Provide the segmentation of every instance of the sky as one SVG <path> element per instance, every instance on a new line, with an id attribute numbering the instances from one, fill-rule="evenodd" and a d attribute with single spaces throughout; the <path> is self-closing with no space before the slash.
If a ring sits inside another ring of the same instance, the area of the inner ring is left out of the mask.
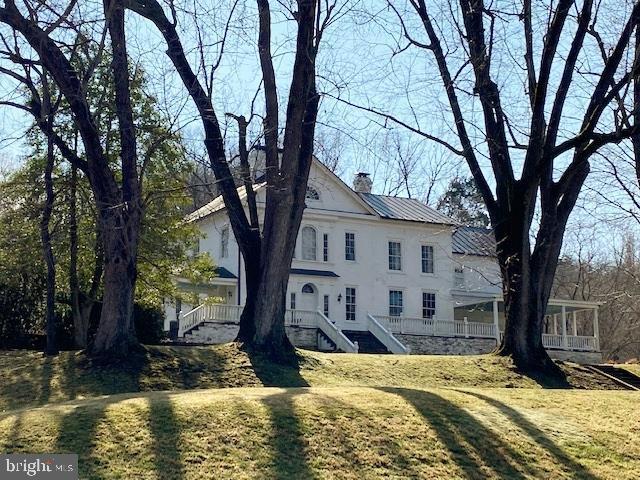
<path id="1" fill-rule="evenodd" d="M 349 185 L 354 172 L 365 171 L 372 173 L 375 192 L 411 195 L 433 203 L 454 174 L 469 175 L 464 162 L 447 150 L 377 116 L 346 105 L 336 98 L 391 114 L 412 125 L 457 145 L 449 109 L 435 64 L 429 52 L 413 47 L 406 49 L 401 27 L 393 12 L 380 0 L 350 0 L 337 4 L 338 17 L 323 36 L 318 62 L 318 86 L 322 94 L 317 132 L 319 156 L 328 152 L 340 158 L 338 172 Z M 263 108 L 260 94 L 256 97 L 261 81 L 256 45 L 256 12 L 254 2 L 223 0 L 191 0 L 177 2 L 180 33 L 192 64 L 204 73 L 197 48 L 198 38 L 205 44 L 204 61 L 207 71 L 218 61 L 224 36 L 224 51 L 213 78 L 214 101 L 218 117 L 223 122 L 225 112 L 250 116 L 252 103 L 257 115 L 251 125 L 254 136 L 259 132 Z M 183 137 L 195 148 L 201 148 L 202 133 L 193 106 L 165 54 L 164 40 L 148 22 L 132 13 L 127 16 L 129 51 L 133 64 L 141 66 L 147 74 L 150 93 L 156 96 L 158 108 L 177 118 Z M 514 136 L 524 142 L 529 109 L 524 86 L 522 24 L 513 18 L 518 11 L 513 1 L 497 0 L 493 4 L 501 13 L 496 19 L 492 70 L 503 95 L 503 104 L 513 123 Z M 603 239 L 601 249 L 609 248 L 612 236 L 618 241 L 628 229 L 635 230 L 636 224 L 602 201 L 602 191 L 625 202 L 603 172 L 607 169 L 596 165 L 572 219 L 571 229 L 587 229 Z M 453 72 L 460 68 L 459 93 L 472 137 L 478 150 L 482 166 L 493 186 L 489 162 L 484 154 L 486 147 L 481 131 L 481 111 L 476 98 L 467 94 L 474 89 L 470 69 L 462 64 L 464 54 L 451 23 L 456 17 L 444 1 L 430 2 L 431 14 L 440 32 Z M 283 119 L 294 51 L 295 25 L 286 11 L 287 2 L 272 3 L 272 46 Z M 24 133 L 30 122 L 24 114 L 8 107 L 0 107 L 0 172 L 18 165 L 25 154 Z M 601 67 L 593 42 L 589 51 L 581 58 L 578 78 L 569 97 L 564 134 L 569 135 L 575 131 L 593 82 L 591 72 Z M 607 13 L 597 25 L 606 43 L 618 32 L 626 13 L 620 2 L 603 0 Z M 412 170 L 409 192 L 395 185 L 398 173 L 394 165 L 399 156 L 409 160 Z M 419 26 L 404 1 L 393 3 L 402 14 L 407 27 L 421 41 Z M 535 10 L 534 15 L 535 42 L 540 45 L 547 19 L 545 10 Z M 570 21 L 559 48 L 558 57 L 566 56 L 572 37 L 574 22 Z M 0 99 L 15 97 L 14 85 L 0 78 Z M 226 125 L 228 150 L 234 151 L 236 134 L 232 122 Z M 549 86 L 552 92 L 561 70 L 556 67 Z M 513 158 L 517 170 L 522 162 L 521 153 L 514 149 Z M 569 250 L 582 240 L 572 239 L 573 233 L 567 236 Z M 558 175 L 568 158 L 558 162 Z M 89 8 L 95 1 L 80 2 Z M 432 182 L 434 190 L 426 197 Z"/>

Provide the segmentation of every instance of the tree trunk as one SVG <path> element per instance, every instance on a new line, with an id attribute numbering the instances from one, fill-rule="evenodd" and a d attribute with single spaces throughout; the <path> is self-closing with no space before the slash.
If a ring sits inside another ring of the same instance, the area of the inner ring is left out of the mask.
<path id="1" fill-rule="evenodd" d="M 80 285 L 78 277 L 78 244 L 77 221 L 77 166 L 71 165 L 71 176 L 69 188 L 69 239 L 70 251 L 69 274 L 69 282 L 71 306 L 72 317 L 74 329 L 74 345 L 78 348 L 83 349 L 87 347 L 87 343 L 88 323 L 85 323 L 82 315 Z"/>
<path id="2" fill-rule="evenodd" d="M 49 228 L 53 207 L 54 199 L 53 180 L 52 176 L 54 167 L 54 146 L 50 135 L 47 144 L 47 152 L 46 165 L 44 174 L 45 190 L 45 202 L 40 226 L 43 254 L 47 269 L 46 292 L 46 340 L 45 355 L 56 355 L 59 353 L 57 345 L 56 336 L 55 301 L 56 284 L 55 271 L 55 260 L 52 248 Z M 47 122 L 50 130 L 52 126 L 52 121 L 50 117 Z"/>
<path id="3" fill-rule="evenodd" d="M 125 357 L 138 346 L 133 319 L 135 284 L 137 276 L 136 258 L 137 254 L 140 214 L 134 205 L 129 212 L 124 207 L 106 208 L 100 214 L 100 229 L 102 234 L 105 255 L 104 278 L 104 291 L 101 315 L 98 329 L 90 349 L 92 356 L 118 358 Z"/>

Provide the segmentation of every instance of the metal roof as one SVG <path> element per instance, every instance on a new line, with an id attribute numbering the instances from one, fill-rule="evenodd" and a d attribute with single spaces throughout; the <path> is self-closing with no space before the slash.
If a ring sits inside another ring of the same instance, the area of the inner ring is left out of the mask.
<path id="1" fill-rule="evenodd" d="M 381 217 L 390 219 L 437 224 L 454 225 L 458 224 L 455 220 L 445 215 L 415 199 L 397 197 L 393 197 L 368 193 L 358 193 L 358 195 L 378 213 Z"/>
<path id="2" fill-rule="evenodd" d="M 290 272 L 291 274 L 302 275 L 316 276 L 331 277 L 340 277 L 335 272 L 329 271 L 325 271 L 312 269 L 308 269 L 292 268 Z"/>
<path id="3" fill-rule="evenodd" d="M 491 229 L 480 227 L 474 227 L 462 226 L 455 229 L 452 238 L 452 247 L 453 253 L 470 255 L 487 256 L 496 256 L 496 244 L 494 235 Z"/>

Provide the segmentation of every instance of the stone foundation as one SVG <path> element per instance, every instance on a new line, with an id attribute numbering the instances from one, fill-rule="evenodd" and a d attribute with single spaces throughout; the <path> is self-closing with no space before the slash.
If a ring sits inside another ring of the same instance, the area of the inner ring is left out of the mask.
<path id="1" fill-rule="evenodd" d="M 427 336 L 400 334 L 393 335 L 404 345 L 410 348 L 410 354 L 417 354 L 448 355 L 473 355 L 489 353 L 496 348 L 496 340 L 489 338 L 467 338 L 455 337 L 433 336 Z"/>
<path id="2" fill-rule="evenodd" d="M 547 350 L 550 357 L 554 359 L 573 362 L 581 364 L 599 364 L 603 362 L 602 352 L 585 352 L 575 351 L 553 350 Z"/>
<path id="3" fill-rule="evenodd" d="M 231 342 L 236 338 L 239 328 L 238 324 L 234 323 L 214 323 L 206 323 L 193 330 L 179 340 L 186 343 L 209 344 L 221 344 Z M 294 346 L 307 349 L 318 350 L 318 336 L 317 329 L 294 326 L 287 326 L 285 328 L 288 337 Z"/>

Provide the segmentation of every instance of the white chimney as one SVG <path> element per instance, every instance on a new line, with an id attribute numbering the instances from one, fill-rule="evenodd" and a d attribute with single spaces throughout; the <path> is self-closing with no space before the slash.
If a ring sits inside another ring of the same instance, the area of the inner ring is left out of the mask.
<path id="1" fill-rule="evenodd" d="M 361 193 L 371 193 L 372 185 L 373 182 L 369 176 L 369 173 L 359 172 L 355 175 L 353 182 L 353 188 L 356 192 Z"/>

